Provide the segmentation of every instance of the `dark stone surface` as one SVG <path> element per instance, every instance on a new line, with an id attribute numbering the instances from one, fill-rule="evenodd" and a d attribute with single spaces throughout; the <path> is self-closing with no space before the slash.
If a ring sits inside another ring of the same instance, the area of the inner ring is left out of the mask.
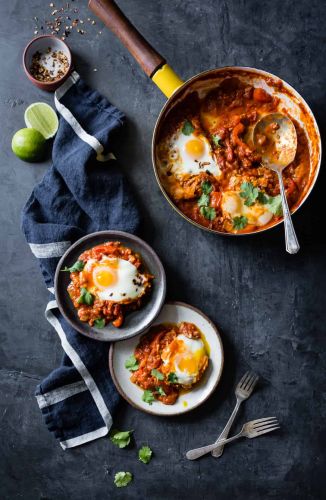
<path id="1" fill-rule="evenodd" d="M 36 383 L 59 363 L 62 353 L 58 337 L 43 317 L 47 296 L 38 267 L 20 231 L 20 211 L 34 184 L 41 177 L 49 163 L 33 165 L 23 163 L 10 152 L 11 135 L 24 125 L 23 113 L 28 104 L 41 100 L 53 103 L 53 97 L 36 89 L 27 81 L 21 66 L 22 49 L 34 33 L 33 17 L 49 18 L 49 1 L 0 1 L 1 51 L 0 107 L 2 122 L 0 138 L 1 164 L 0 224 L 1 230 L 0 260 L 1 322 L 0 497 L 6 499 L 101 499 L 105 498 L 156 499 L 238 498 L 243 499 L 317 499 L 323 497 L 325 484 L 322 438 L 324 402 L 325 352 L 325 175 L 323 171 L 311 196 L 294 220 L 302 250 L 296 257 L 285 254 L 282 226 L 258 237 L 228 239 L 205 233 L 187 223 L 172 210 L 162 196 L 154 178 L 150 156 L 151 133 L 164 98 L 113 36 L 105 30 L 99 36 L 100 24 L 83 36 L 76 33 L 69 38 L 77 68 L 82 76 L 128 115 L 129 121 L 124 142 L 117 153 L 140 199 L 145 216 L 143 232 L 146 240 L 155 248 L 166 266 L 169 298 L 191 303 L 206 312 L 221 328 L 225 350 L 225 369 L 220 387 L 203 407 L 186 416 L 164 420 L 141 413 L 123 403 L 115 423 L 122 429 L 135 429 L 136 446 L 121 451 L 104 438 L 80 448 L 64 452 L 43 425 L 33 393 Z M 323 134 L 325 130 L 325 2 L 319 1 L 198 0 L 119 0 L 120 5 L 144 34 L 184 78 L 206 69 L 229 64 L 259 67 L 277 74 L 295 87 L 312 106 Z M 245 440 L 226 449 L 222 459 L 215 461 L 209 456 L 193 463 L 183 457 L 187 449 L 211 441 L 224 425 L 234 405 L 233 387 L 238 378 L 249 366 L 263 376 L 260 388 L 243 407 L 235 428 L 247 419 L 276 414 L 282 423 L 282 432 L 255 440 Z M 120 470 L 131 470 L 135 481 L 127 489 L 117 490 L 113 484 L 113 474 Z M 137 461 L 135 447 L 148 442 L 156 454 L 148 466 Z M 85 3 L 76 1 L 82 11 L 75 16 L 84 19 L 90 16 Z"/>

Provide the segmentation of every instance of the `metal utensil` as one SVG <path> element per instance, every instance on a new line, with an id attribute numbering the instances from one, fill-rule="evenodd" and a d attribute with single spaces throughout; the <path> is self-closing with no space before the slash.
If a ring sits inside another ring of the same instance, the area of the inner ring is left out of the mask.
<path id="1" fill-rule="evenodd" d="M 273 431 L 280 428 L 279 424 L 276 417 L 267 417 L 247 422 L 242 428 L 240 432 L 236 435 L 230 438 L 221 440 L 216 443 L 199 448 L 188 451 L 186 454 L 187 459 L 194 460 L 212 451 L 216 448 L 221 444 L 225 445 L 226 444 L 236 440 L 241 437 L 254 438 Z"/>
<path id="2" fill-rule="evenodd" d="M 242 377 L 235 390 L 235 394 L 237 401 L 234 409 L 225 427 L 215 443 L 217 443 L 222 439 L 227 438 L 228 434 L 242 402 L 250 397 L 256 385 L 259 378 L 255 373 L 251 372 L 246 372 L 244 376 Z M 214 457 L 220 457 L 223 453 L 224 445 L 222 445 L 217 447 L 211 452 Z"/>
<path id="3" fill-rule="evenodd" d="M 265 116 L 260 120 L 256 124 L 253 131 L 253 141 L 256 149 L 262 156 L 262 164 L 277 173 L 280 187 L 284 220 L 286 247 L 287 252 L 291 254 L 297 253 L 300 247 L 295 232 L 292 222 L 291 215 L 288 205 L 282 175 L 282 171 L 294 160 L 297 148 L 297 137 L 296 130 L 293 123 L 289 117 L 280 113 L 272 113 Z"/>

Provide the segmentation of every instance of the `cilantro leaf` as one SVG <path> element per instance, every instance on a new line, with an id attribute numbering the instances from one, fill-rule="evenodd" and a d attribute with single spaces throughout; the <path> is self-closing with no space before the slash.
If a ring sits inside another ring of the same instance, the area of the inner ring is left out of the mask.
<path id="1" fill-rule="evenodd" d="M 208 206 L 210 201 L 210 197 L 209 194 L 207 194 L 203 193 L 200 197 L 197 202 L 200 207 L 203 206 Z"/>
<path id="2" fill-rule="evenodd" d="M 158 392 L 160 396 L 165 396 L 166 394 L 164 390 L 161 386 L 157 386 L 156 389 L 157 393 Z"/>
<path id="3" fill-rule="evenodd" d="M 221 137 L 219 135 L 215 134 L 214 133 L 211 137 L 213 142 L 215 146 L 219 147 L 223 147 L 221 146 L 223 145 L 221 141 L 222 141 Z"/>
<path id="4" fill-rule="evenodd" d="M 94 325 L 95 327 L 100 329 L 103 328 L 104 328 L 105 324 L 105 319 L 103 318 L 97 318 L 96 320 L 95 318 Z"/>
<path id="5" fill-rule="evenodd" d="M 240 196 L 245 199 L 244 205 L 249 206 L 253 205 L 259 194 L 259 192 L 258 188 L 253 186 L 251 182 L 245 182 L 241 184 L 241 187 Z"/>
<path id="6" fill-rule="evenodd" d="M 204 181 L 201 186 L 203 194 L 209 195 L 213 189 L 213 188 L 212 184 L 208 181 Z"/>
<path id="7" fill-rule="evenodd" d="M 248 223 L 248 221 L 247 217 L 243 216 L 238 216 L 233 218 L 233 228 L 237 230 L 241 230 L 241 229 L 245 228 Z"/>
<path id="8" fill-rule="evenodd" d="M 137 360 L 134 355 L 131 355 L 125 362 L 125 368 L 126 368 L 130 371 L 134 371 L 138 370 L 139 366 L 139 364 Z"/>
<path id="9" fill-rule="evenodd" d="M 153 401 L 155 401 L 155 399 L 152 391 L 150 390 L 145 390 L 142 397 L 142 400 L 150 405 L 152 405 Z"/>
<path id="10" fill-rule="evenodd" d="M 216 217 L 216 212 L 215 208 L 211 207 L 201 206 L 200 208 L 200 212 L 206 219 L 210 220 L 214 220 Z"/>
<path id="11" fill-rule="evenodd" d="M 82 287 L 81 290 L 81 294 L 78 300 L 78 303 L 81 304 L 85 304 L 90 306 L 93 305 L 94 299 L 94 297 L 86 288 Z"/>
<path id="12" fill-rule="evenodd" d="M 133 431 L 134 430 L 126 431 L 121 431 L 114 429 L 116 430 L 112 430 L 110 434 L 110 438 L 111 442 L 120 448 L 125 448 L 130 442 L 130 436 Z"/>
<path id="13" fill-rule="evenodd" d="M 126 486 L 132 481 L 133 477 L 131 473 L 129 472 L 117 472 L 115 475 L 114 480 L 114 484 L 118 487 L 124 487 Z"/>
<path id="14" fill-rule="evenodd" d="M 77 261 L 73 264 L 74 265 L 70 267 L 66 267 L 60 271 L 64 272 L 79 272 L 83 270 L 85 265 L 86 264 L 82 261 Z"/>
<path id="15" fill-rule="evenodd" d="M 281 216 L 283 213 L 282 206 L 282 202 L 281 195 L 278 195 L 274 197 L 269 197 L 268 201 L 267 202 L 268 209 L 275 215 L 277 216 Z"/>
<path id="16" fill-rule="evenodd" d="M 150 447 L 148 446 L 142 446 L 142 448 L 140 448 L 138 452 L 138 456 L 140 461 L 146 464 L 148 464 L 152 457 L 152 453 L 153 453 Z"/>
<path id="17" fill-rule="evenodd" d="M 156 369 L 152 369 L 151 371 L 151 375 L 159 380 L 164 380 L 164 376 L 160 371 Z"/>
<path id="18" fill-rule="evenodd" d="M 175 373 L 174 372 L 170 372 L 168 375 L 168 381 L 171 383 L 178 383 L 178 379 Z"/>
<path id="19" fill-rule="evenodd" d="M 191 122 L 192 121 L 186 120 L 184 123 L 182 130 L 182 132 L 183 134 L 188 136 L 195 130 Z"/>
<path id="20" fill-rule="evenodd" d="M 257 201 L 262 204 L 267 204 L 269 199 L 269 198 L 266 194 L 261 191 L 260 190 L 257 197 Z"/>

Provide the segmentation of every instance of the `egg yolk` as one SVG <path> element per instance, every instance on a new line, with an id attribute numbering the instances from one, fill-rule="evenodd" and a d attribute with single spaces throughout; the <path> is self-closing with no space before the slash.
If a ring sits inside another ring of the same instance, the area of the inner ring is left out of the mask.
<path id="1" fill-rule="evenodd" d="M 202 157 L 205 151 L 205 149 L 203 141 L 199 139 L 192 139 L 185 144 L 185 149 L 188 155 L 195 159 L 198 159 Z"/>
<path id="2" fill-rule="evenodd" d="M 198 371 L 198 359 L 195 358 L 197 357 L 188 356 L 184 356 L 186 357 L 181 357 L 181 358 L 178 365 L 180 370 L 181 371 L 190 374 L 196 374 Z"/>
<path id="3" fill-rule="evenodd" d="M 95 285 L 102 288 L 106 288 L 116 283 L 117 279 L 117 275 L 114 269 L 110 269 L 112 268 L 105 266 L 100 266 L 96 268 L 95 268 L 93 272 L 93 280 Z"/>

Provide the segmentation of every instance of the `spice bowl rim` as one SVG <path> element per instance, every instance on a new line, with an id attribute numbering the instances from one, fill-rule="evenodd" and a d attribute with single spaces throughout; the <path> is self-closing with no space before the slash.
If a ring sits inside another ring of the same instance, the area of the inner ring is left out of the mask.
<path id="1" fill-rule="evenodd" d="M 33 84 L 39 87 L 41 86 L 45 88 L 57 88 L 67 77 L 71 71 L 72 67 L 72 54 L 70 49 L 67 43 L 56 36 L 51 34 L 47 34 L 43 35 L 40 35 L 32 39 L 26 46 L 23 53 L 23 66 L 26 74 Z M 68 54 L 68 61 L 69 65 L 67 70 L 63 76 L 56 80 L 51 82 L 44 82 L 36 79 L 31 73 L 26 63 L 26 58 L 28 52 L 32 46 L 36 41 L 42 39 L 46 38 L 56 40 L 60 44 L 64 46 L 65 50 L 65 54 Z"/>

